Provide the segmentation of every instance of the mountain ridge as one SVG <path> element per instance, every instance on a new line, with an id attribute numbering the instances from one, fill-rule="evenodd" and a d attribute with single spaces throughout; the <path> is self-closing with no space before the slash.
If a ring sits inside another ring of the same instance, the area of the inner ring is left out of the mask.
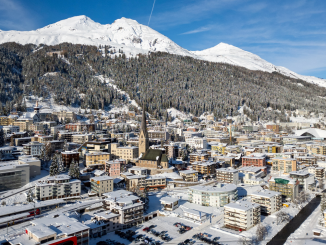
<path id="1" fill-rule="evenodd" d="M 37 45 L 41 44 L 54 45 L 65 42 L 76 44 L 95 45 L 95 46 L 104 45 L 109 45 L 123 50 L 127 57 L 134 56 L 140 53 L 145 54 L 160 51 L 194 58 L 214 62 L 221 62 L 243 67 L 252 70 L 259 70 L 269 72 L 277 72 L 289 77 L 303 80 L 326 88 L 326 80 L 315 77 L 300 75 L 284 67 L 274 65 L 255 54 L 226 43 L 220 43 L 213 47 L 199 51 L 190 51 L 181 47 L 170 39 L 162 34 L 145 25 L 140 24 L 135 20 L 123 17 L 114 21 L 112 24 L 101 24 L 84 15 L 80 15 L 65 19 L 38 29 L 33 31 L 0 31 L 0 43 L 11 42 L 16 42 L 22 44 L 32 43 Z"/>

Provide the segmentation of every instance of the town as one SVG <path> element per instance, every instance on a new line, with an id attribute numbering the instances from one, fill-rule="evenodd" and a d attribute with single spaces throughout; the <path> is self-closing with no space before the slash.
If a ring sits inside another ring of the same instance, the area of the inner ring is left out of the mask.
<path id="1" fill-rule="evenodd" d="M 282 232 L 289 233 L 282 242 L 288 241 L 298 245 L 303 233 L 311 244 L 326 233 L 326 194 L 324 185 L 326 162 L 326 132 L 323 114 L 316 115 L 305 110 L 297 110 L 293 112 L 299 120 L 293 122 L 263 121 L 254 122 L 243 116 L 230 117 L 219 120 L 207 113 L 199 117 L 177 113 L 170 115 L 170 120 L 160 120 L 147 113 L 148 104 L 129 110 L 104 111 L 100 110 L 52 110 L 40 105 L 38 99 L 30 98 L 33 105 L 23 112 L 13 109 L 8 116 L 0 116 L 0 244 L 98 244 L 231 244 L 277 244 L 282 237 Z"/>

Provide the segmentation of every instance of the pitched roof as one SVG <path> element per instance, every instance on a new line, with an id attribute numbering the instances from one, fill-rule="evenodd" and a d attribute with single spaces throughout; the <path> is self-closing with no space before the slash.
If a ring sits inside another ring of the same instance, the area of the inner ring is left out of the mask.
<path id="1" fill-rule="evenodd" d="M 154 161 L 159 160 L 162 156 L 162 152 L 161 150 L 153 149 L 148 149 L 144 155 L 141 159 L 142 160 L 149 160 Z"/>

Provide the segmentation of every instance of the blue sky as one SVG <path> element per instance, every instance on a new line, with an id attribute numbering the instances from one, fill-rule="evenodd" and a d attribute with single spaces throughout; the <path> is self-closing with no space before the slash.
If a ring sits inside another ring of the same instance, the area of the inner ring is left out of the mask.
<path id="1" fill-rule="evenodd" d="M 157 0 L 149 26 L 165 35 L 181 46 L 189 50 L 200 50 L 212 47 L 221 42 L 225 42 L 254 53 L 273 64 L 283 66 L 301 74 L 326 78 L 326 0 Z M 0 30 L 32 30 L 77 15 L 85 15 L 102 24 L 112 23 L 116 19 L 123 17 L 132 18 L 143 24 L 147 24 L 154 0 L 103 0 L 99 1 L 73 0 L 0 0 Z"/>

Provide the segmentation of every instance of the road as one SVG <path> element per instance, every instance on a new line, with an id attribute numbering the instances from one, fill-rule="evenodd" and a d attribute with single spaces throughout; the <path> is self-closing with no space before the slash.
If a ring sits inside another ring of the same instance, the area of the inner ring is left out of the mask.
<path id="1" fill-rule="evenodd" d="M 169 242 L 165 243 L 166 244 L 179 244 L 179 243 L 184 241 L 187 239 L 192 239 L 192 236 L 198 233 L 199 233 L 203 232 L 206 228 L 212 225 L 214 225 L 223 218 L 223 214 L 220 215 L 213 218 L 212 217 L 212 222 L 209 222 L 209 220 L 201 225 L 194 228 L 189 231 L 188 231 L 174 239 Z"/>

